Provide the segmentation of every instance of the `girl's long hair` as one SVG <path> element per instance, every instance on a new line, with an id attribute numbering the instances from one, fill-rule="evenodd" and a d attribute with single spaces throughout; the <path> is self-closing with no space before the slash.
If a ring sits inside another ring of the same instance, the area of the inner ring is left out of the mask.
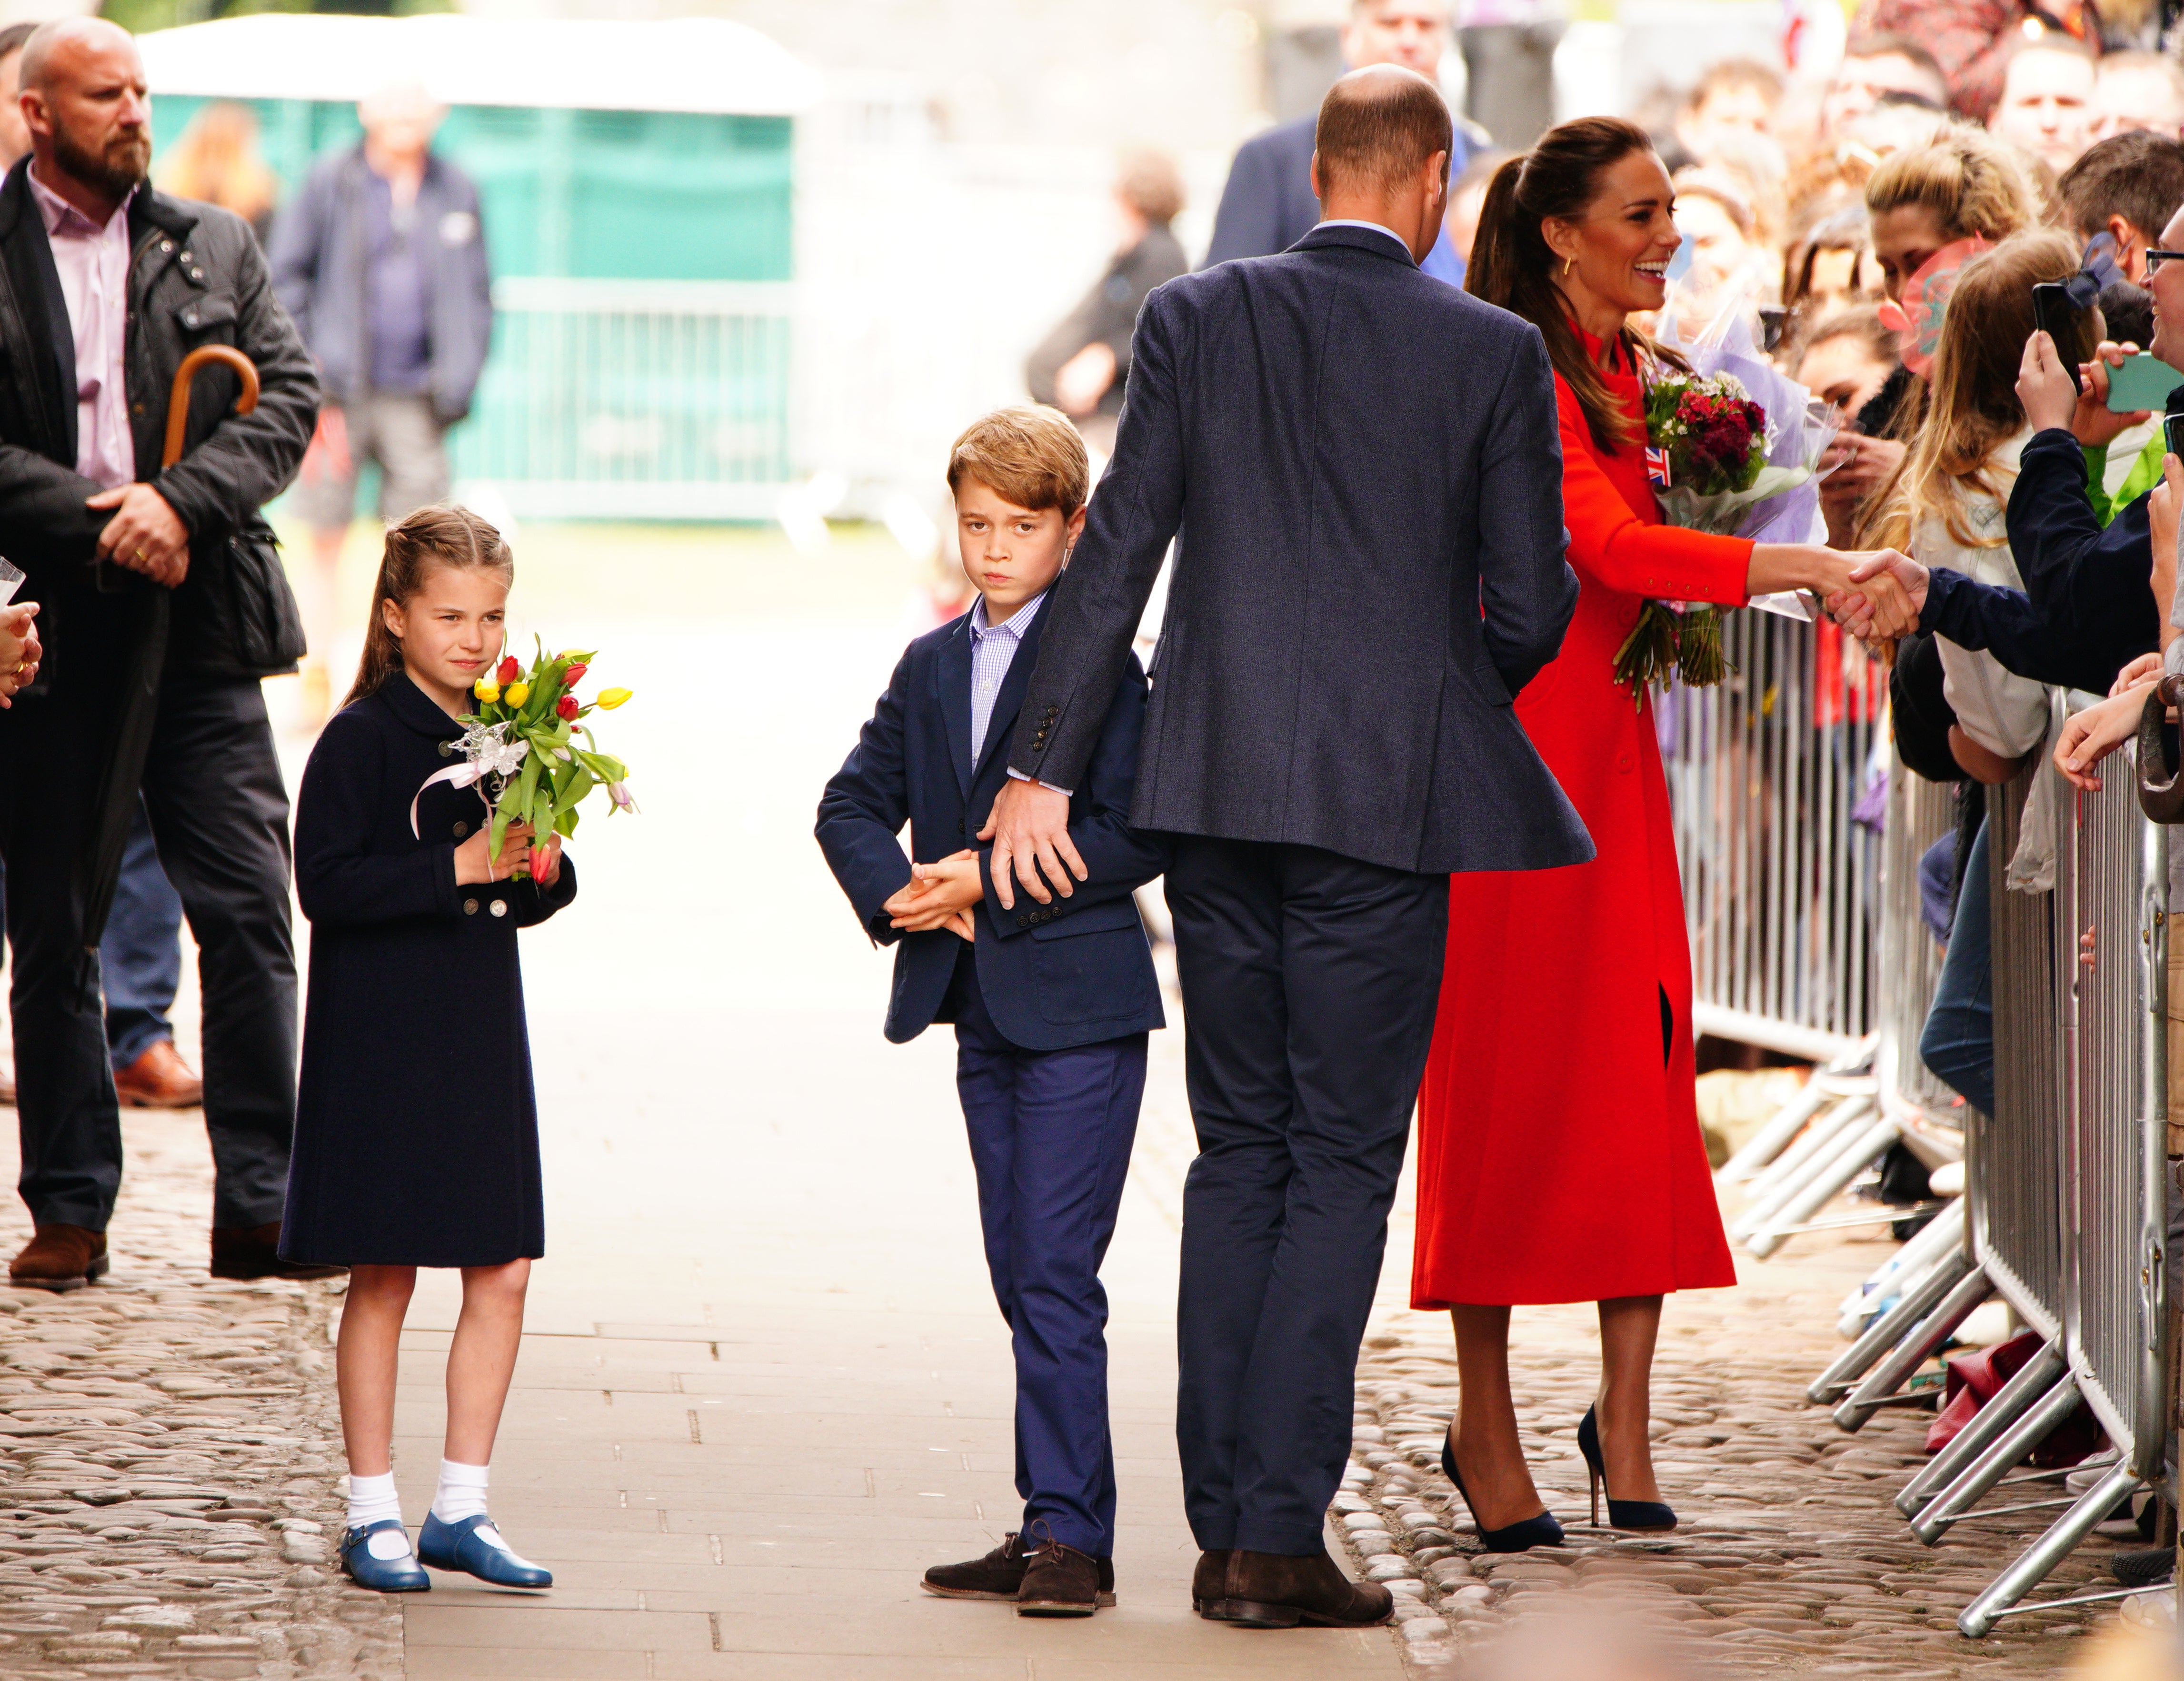
<path id="1" fill-rule="evenodd" d="M 1493 175 L 1485 199 L 1464 282 L 1469 292 L 1529 320 L 1542 334 L 1552 365 L 1573 390 L 1596 446 L 1607 452 L 1639 439 L 1642 429 L 1613 398 L 1602 369 L 1587 353 L 1553 273 L 1559 262 L 1545 239 L 1541 224 L 1547 219 L 1576 221 L 1599 195 L 1603 173 L 1634 153 L 1652 151 L 1652 139 L 1644 128 L 1619 118 L 1596 116 L 1568 121 L 1548 131 L 1529 153 L 1504 163 Z M 1619 339 L 1635 369 L 1661 361 L 1681 366 L 1681 359 L 1626 324 Z"/>
<path id="2" fill-rule="evenodd" d="M 1974 532 L 1968 522 L 1966 498 L 1975 492 L 2000 500 L 2008 493 L 2006 471 L 1992 460 L 1997 448 L 2025 426 L 2015 387 L 2026 342 L 2036 328 L 2031 288 L 2036 283 L 2065 281 L 2079 269 L 2076 248 L 2060 233 L 2043 230 L 2009 238 L 1964 266 L 1948 299 L 1927 386 L 1925 416 L 1887 500 L 1880 529 L 1883 537 L 1899 548 L 1924 519 L 1939 518 L 1953 539 L 1966 547 L 1998 547 L 2007 539 Z M 2081 318 L 2077 342 L 2057 346 L 2059 354 L 2072 364 L 2090 359 L 2094 347 L 2091 312 Z"/>
<path id="3" fill-rule="evenodd" d="M 345 707 L 374 694 L 404 663 L 400 640 L 387 625 L 384 603 L 406 604 L 421 593 L 433 567 L 495 570 L 511 582 L 515 566 L 511 552 L 497 529 L 473 511 L 457 505 L 437 504 L 421 508 L 389 529 L 370 607 L 363 653 L 356 680 L 343 704 Z"/>

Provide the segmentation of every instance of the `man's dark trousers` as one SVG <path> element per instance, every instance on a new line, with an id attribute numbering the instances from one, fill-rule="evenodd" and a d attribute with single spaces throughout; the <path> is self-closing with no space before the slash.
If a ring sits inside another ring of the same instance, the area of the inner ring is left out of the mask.
<path id="1" fill-rule="evenodd" d="M 950 989 L 958 1045 L 957 1081 L 976 1172 L 986 1254 L 997 1300 L 1011 1332 L 1017 1383 L 1015 1422 L 1017 1489 L 1026 1502 L 1022 1532 L 1035 1541 L 1050 1539 L 1100 1559 L 1112 1556 L 1117 1493 L 1107 1403 L 1106 1299 L 1097 1272 L 1113 1232 L 1135 1133 L 1145 1075 L 1148 1036 L 1143 1033 L 1057 1051 L 1027 1051 L 1003 1038 L 986 1010 L 967 943 Z"/>
<path id="2" fill-rule="evenodd" d="M 206 1118 L 218 1177 L 212 1224 L 251 1227 L 281 1218 L 294 1111 L 296 979 L 288 910 L 288 805 L 259 682 L 173 676 L 163 687 L 143 793 L 162 862 L 182 902 L 200 951 Z M 96 960 L 83 951 L 83 909 L 75 864 L 86 848 L 89 803 L 78 790 L 97 762 L 100 704 L 85 693 L 100 682 L 109 650 L 87 648 L 55 678 L 52 694 L 19 696 L 0 760 L 13 795 L 0 804 L 0 843 L 16 889 L 7 896 L 22 1150 L 20 1191 L 35 1222 L 106 1229 L 121 1178 L 122 1153 Z M 31 891 L 31 882 L 59 884 L 58 890 Z"/>
<path id="3" fill-rule="evenodd" d="M 1323 1548 L 1323 1519 L 1351 1452 L 1356 1357 L 1380 1273 L 1386 1228 L 1435 1022 L 1446 941 L 1448 877 L 1393 870 L 1306 846 L 1177 836 L 1166 880 L 1187 1023 L 1186 1077 L 1200 1150 L 1186 1179 L 1182 1245 L 1178 1433 L 1187 1512 L 1199 1547 L 1309 1556 Z"/>

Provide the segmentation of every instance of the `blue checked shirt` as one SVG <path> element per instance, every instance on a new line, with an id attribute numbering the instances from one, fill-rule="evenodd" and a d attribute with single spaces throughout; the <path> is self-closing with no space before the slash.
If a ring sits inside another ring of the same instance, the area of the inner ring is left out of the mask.
<path id="1" fill-rule="evenodd" d="M 971 740 L 972 763 L 978 762 L 1000 689 L 1012 664 L 1024 633 L 1044 598 L 1044 592 L 1024 604 L 1011 619 L 999 627 L 989 627 L 985 598 L 982 595 L 972 610 L 969 630 L 972 643 Z"/>

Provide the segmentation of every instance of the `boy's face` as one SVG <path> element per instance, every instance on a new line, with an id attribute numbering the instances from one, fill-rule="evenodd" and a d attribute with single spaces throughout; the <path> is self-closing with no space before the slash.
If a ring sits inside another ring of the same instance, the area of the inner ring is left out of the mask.
<path id="1" fill-rule="evenodd" d="M 1061 570 L 1068 549 L 1084 529 L 1084 509 L 1066 517 L 1059 508 L 1033 511 L 1017 506 L 975 478 L 965 476 L 956 493 L 959 550 L 965 576 L 986 599 L 988 624 L 998 626 L 1050 586 Z"/>

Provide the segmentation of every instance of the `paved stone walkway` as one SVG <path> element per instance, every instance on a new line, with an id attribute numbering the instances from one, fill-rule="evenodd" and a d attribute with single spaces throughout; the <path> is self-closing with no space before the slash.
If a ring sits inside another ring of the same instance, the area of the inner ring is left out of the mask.
<path id="1" fill-rule="evenodd" d="M 339 1472 L 327 1335 L 339 1286 L 218 1283 L 205 1274 L 210 1166 L 198 1116 L 130 1115 L 124 1127 L 131 1166 L 116 1216 L 111 1281 L 67 1294 L 0 1289 L 0 1677 L 358 1677 L 393 1681 L 403 1673 L 398 1607 L 337 1585 L 328 1572 L 329 1535 L 341 1522 L 332 1481 Z M 0 1210 L 0 1254 L 28 1238 L 28 1220 L 11 1194 Z M 13 1184 L 16 1166 L 12 1111 L 0 1110 L 0 1183 Z"/>

